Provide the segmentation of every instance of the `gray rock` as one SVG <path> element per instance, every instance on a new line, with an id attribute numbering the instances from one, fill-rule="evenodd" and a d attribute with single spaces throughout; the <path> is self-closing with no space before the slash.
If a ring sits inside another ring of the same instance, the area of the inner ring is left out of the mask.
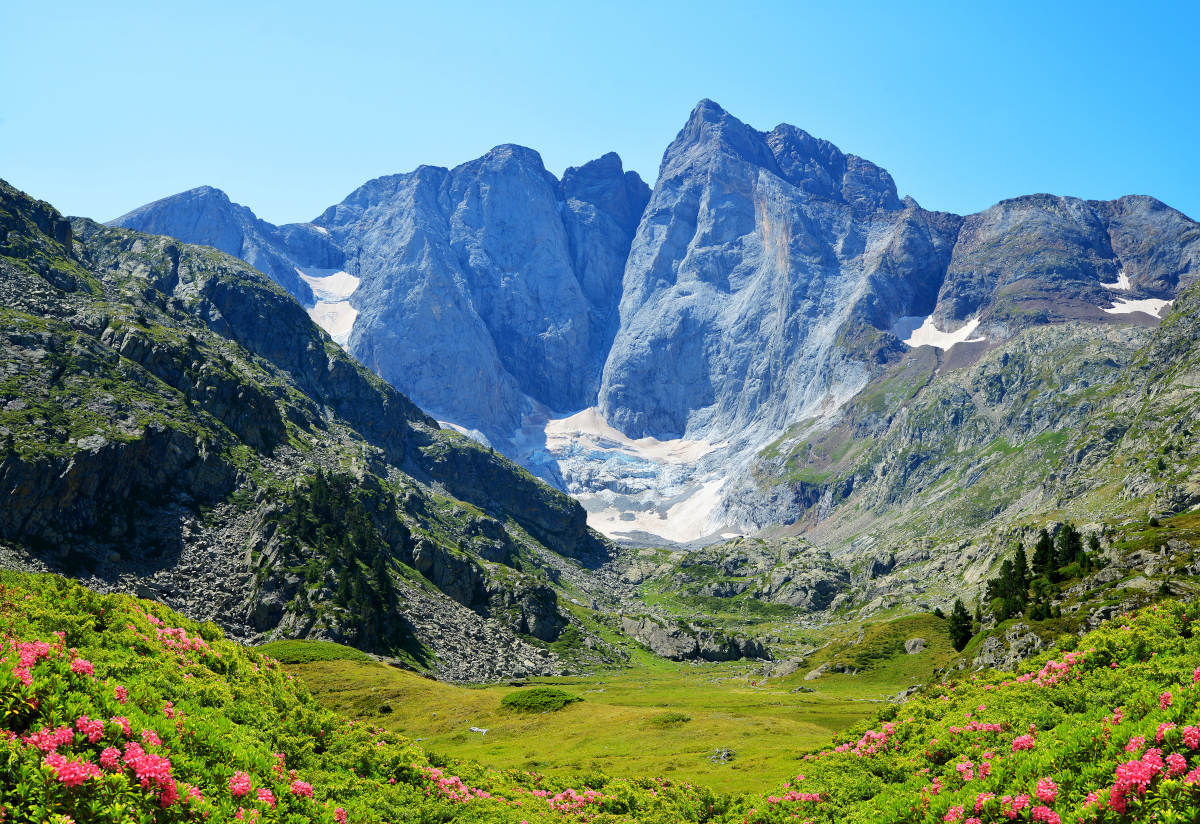
<path id="1" fill-rule="evenodd" d="M 925 650 L 927 644 L 924 638 L 917 637 L 915 638 L 907 639 L 905 642 L 905 648 L 906 654 L 912 655 L 917 654 Z"/>
<path id="2" fill-rule="evenodd" d="M 314 297 L 310 287 L 299 276 L 295 267 L 336 268 L 342 265 L 344 256 L 326 234 L 309 224 L 294 224 L 278 227 L 259 219 L 246 207 L 232 202 L 224 192 L 210 186 L 202 186 L 145 205 L 111 221 L 111 225 L 153 234 L 169 235 L 187 243 L 210 246 L 245 261 L 266 274 L 305 305 L 313 303 Z"/>

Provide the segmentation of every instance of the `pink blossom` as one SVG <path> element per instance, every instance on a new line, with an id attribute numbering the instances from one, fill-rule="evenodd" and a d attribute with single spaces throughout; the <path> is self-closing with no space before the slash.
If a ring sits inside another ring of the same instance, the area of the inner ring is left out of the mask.
<path id="1" fill-rule="evenodd" d="M 94 673 L 93 665 L 88 661 L 78 657 L 73 659 L 70 665 L 71 672 L 78 675 L 83 675 L 92 676 Z"/>
<path id="2" fill-rule="evenodd" d="M 266 788 L 260 788 L 257 793 L 257 800 L 265 803 L 271 808 L 275 808 L 276 800 L 271 790 Z"/>
<path id="3" fill-rule="evenodd" d="M 251 790 L 251 780 L 249 775 L 245 772 L 240 771 L 235 773 L 229 780 L 229 788 L 233 797 L 239 798 L 244 796 Z"/>
<path id="4" fill-rule="evenodd" d="M 106 747 L 102 752 L 99 759 L 101 766 L 110 771 L 116 771 L 120 769 L 120 750 L 114 747 Z"/>
<path id="5" fill-rule="evenodd" d="M 120 685 L 114 685 L 114 697 L 122 704 L 126 703 L 128 695 L 126 688 Z"/>
<path id="6" fill-rule="evenodd" d="M 1182 733 L 1182 737 L 1185 744 L 1191 749 L 1195 749 L 1200 748 L 1200 726 L 1191 725 L 1183 728 Z"/>
<path id="7" fill-rule="evenodd" d="M 296 796 L 313 797 L 313 789 L 311 784 L 297 779 L 292 781 L 289 788 L 291 793 Z"/>
<path id="8" fill-rule="evenodd" d="M 147 728 L 142 730 L 141 736 L 143 743 L 149 746 L 160 746 L 162 742 L 156 732 L 153 729 Z"/>
<path id="9" fill-rule="evenodd" d="M 1159 701 L 1160 705 L 1160 709 L 1165 709 L 1170 707 L 1172 703 L 1172 696 L 1170 691 L 1166 691 L 1160 695 Z"/>
<path id="10" fill-rule="evenodd" d="M 1044 806 L 1036 806 L 1031 811 L 1031 820 L 1034 822 L 1043 822 L 1046 824 L 1060 824 L 1060 816 L 1052 810 Z"/>
<path id="11" fill-rule="evenodd" d="M 104 721 L 92 720 L 85 715 L 79 718 L 76 722 L 76 729 L 87 738 L 90 743 L 96 743 L 102 738 L 104 731 Z"/>
<path id="12" fill-rule="evenodd" d="M 1016 737 L 1012 744 L 1012 752 L 1016 752 L 1022 750 L 1032 750 L 1035 745 L 1035 740 L 1033 735 L 1026 734 Z"/>
<path id="13" fill-rule="evenodd" d="M 963 806 L 960 805 L 950 807 L 944 816 L 942 821 L 949 822 L 955 822 L 962 818 L 963 814 Z"/>
<path id="14" fill-rule="evenodd" d="M 67 787 L 78 786 L 88 779 L 99 777 L 101 773 L 100 769 L 94 764 L 82 758 L 68 760 L 62 755 L 53 752 L 46 755 L 43 760 L 43 764 L 51 769 L 56 779 Z"/>
<path id="15" fill-rule="evenodd" d="M 1039 800 L 1047 804 L 1055 802 L 1058 792 L 1058 786 L 1054 781 L 1048 778 L 1038 780 L 1036 794 Z"/>
<path id="16" fill-rule="evenodd" d="M 1173 777 L 1186 772 L 1187 768 L 1186 758 L 1178 753 L 1171 753 L 1166 758 L 1166 762 L 1168 766 L 1168 776 Z"/>
<path id="17" fill-rule="evenodd" d="M 346 812 L 342 807 L 337 807 L 334 812 L 334 816 L 336 824 L 346 824 L 347 820 Z"/>
<path id="18" fill-rule="evenodd" d="M 120 726 L 125 736 L 128 737 L 131 735 L 131 726 L 129 721 L 127 718 L 120 716 L 115 716 L 110 718 L 110 722 Z"/>
<path id="19" fill-rule="evenodd" d="M 165 701 L 162 712 L 164 716 L 169 719 L 174 719 L 176 716 L 172 701 Z"/>

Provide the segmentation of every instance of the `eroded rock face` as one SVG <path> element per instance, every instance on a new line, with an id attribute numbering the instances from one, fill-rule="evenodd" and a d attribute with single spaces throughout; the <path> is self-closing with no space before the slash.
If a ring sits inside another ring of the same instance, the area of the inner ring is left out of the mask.
<path id="1" fill-rule="evenodd" d="M 1003 641 L 995 636 L 988 637 L 982 645 L 973 663 L 975 669 L 994 669 L 1004 671 L 1012 671 L 1020 662 L 1041 652 L 1046 646 L 1045 642 L 1025 624 L 1016 624 L 1005 633 Z"/>
<path id="2" fill-rule="evenodd" d="M 532 400 L 553 410 L 575 410 L 587 406 L 595 395 L 601 365 L 613 336 L 620 279 L 628 247 L 648 192 L 636 174 L 624 172 L 615 154 L 567 171 L 561 183 L 546 171 L 536 151 L 507 144 L 452 170 L 430 167 L 369 182 L 317 219 L 348 252 L 348 270 L 363 280 L 354 300 L 362 315 L 350 339 L 350 351 L 432 413 L 502 440 L 513 434 Z"/>
<path id="3" fill-rule="evenodd" d="M 1006 200 L 964 219 L 939 295 L 935 318 L 951 327 L 979 314 L 986 324 L 1014 327 L 1071 319 L 1095 320 L 1103 317 L 1103 310 L 1121 298 L 1153 298 L 1169 300 L 1200 276 L 1200 238 L 1193 229 L 1195 222 L 1151 197 L 1129 196 L 1113 201 L 1091 201 L 1040 194 Z"/>
<path id="4" fill-rule="evenodd" d="M 854 394 L 866 377 L 856 358 L 859 341 L 838 339 L 852 322 L 873 322 L 886 329 L 899 316 L 931 312 L 959 222 L 956 217 L 927 213 L 911 201 L 900 201 L 888 172 L 786 124 L 766 134 L 751 129 L 710 101 L 702 101 L 664 156 L 660 176 L 631 249 L 625 273 L 620 327 L 606 366 L 598 404 L 609 422 L 630 436 L 670 437 L 729 434 L 748 424 L 767 421 L 776 426 L 835 398 Z"/>

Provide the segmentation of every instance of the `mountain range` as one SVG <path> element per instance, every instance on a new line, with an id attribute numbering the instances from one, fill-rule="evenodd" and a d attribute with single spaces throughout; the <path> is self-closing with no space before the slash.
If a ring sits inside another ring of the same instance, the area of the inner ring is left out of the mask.
<path id="1" fill-rule="evenodd" d="M 964 368 L 1035 328 L 1081 324 L 1094 328 L 1156 325 L 1176 295 L 1200 275 L 1200 226 L 1149 196 L 1102 202 L 1038 194 L 1015 198 L 968 217 L 926 210 L 899 193 L 888 172 L 788 124 L 763 134 L 704 99 L 666 150 L 652 191 L 612 153 L 553 177 L 535 151 L 507 144 L 452 170 L 427 167 L 370 181 L 308 223 L 272 227 L 209 186 L 165 198 L 112 221 L 116 225 L 212 246 L 254 264 L 292 294 L 352 355 L 442 421 L 503 452 L 583 503 L 594 527 L 626 542 L 705 541 L 753 531 L 774 523 L 744 492 L 764 470 L 763 450 L 802 421 L 836 428 L 850 401 L 883 376 L 911 371 L 911 361 L 938 361 L 930 376 Z"/>
<path id="2" fill-rule="evenodd" d="M 344 641 L 450 680 L 485 680 L 586 670 L 627 662 L 629 638 L 675 660 L 779 659 L 793 670 L 813 652 L 801 637 L 763 628 L 761 615 L 825 623 L 948 607 L 960 594 L 982 606 L 988 580 L 1011 547 L 1073 522 L 1096 539 L 1107 565 L 1058 594 L 1052 607 L 1105 616 L 1118 605 L 1113 582 L 1174 591 L 1170 570 L 1193 563 L 1189 545 L 1132 551 L 1121 530 L 1200 505 L 1193 429 L 1200 381 L 1200 225 L 1146 195 L 1104 202 L 1031 194 L 966 217 L 923 210 L 882 169 L 788 125 L 763 134 L 703 100 L 666 152 L 653 191 L 610 154 L 553 177 L 532 150 L 506 144 L 456 169 L 428 167 L 371 181 L 309 223 L 274 227 L 208 186 L 155 202 L 106 225 L 60 215 L 48 204 L 0 184 L 0 564 L 69 573 L 96 588 L 152 596 L 247 641 L 300 637 Z"/>

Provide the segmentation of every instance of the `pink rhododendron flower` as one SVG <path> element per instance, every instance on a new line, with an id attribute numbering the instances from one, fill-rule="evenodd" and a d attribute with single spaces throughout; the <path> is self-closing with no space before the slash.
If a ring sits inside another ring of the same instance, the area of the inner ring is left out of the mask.
<path id="1" fill-rule="evenodd" d="M 101 766 L 111 771 L 117 771 L 121 768 L 120 761 L 120 750 L 114 747 L 106 747 L 102 752 L 99 759 Z"/>
<path id="2" fill-rule="evenodd" d="M 1035 745 L 1035 740 L 1033 735 L 1026 734 L 1016 737 L 1012 744 L 1012 752 L 1016 752 L 1022 750 L 1032 750 Z"/>
<path id="3" fill-rule="evenodd" d="M 110 722 L 116 724 L 121 727 L 123 734 L 128 738 L 131 734 L 131 726 L 129 721 L 127 718 L 120 716 L 115 716 L 110 718 Z"/>
<path id="4" fill-rule="evenodd" d="M 1048 778 L 1038 780 L 1036 794 L 1039 800 L 1048 804 L 1054 802 L 1058 792 L 1058 786 L 1054 781 Z"/>
<path id="5" fill-rule="evenodd" d="M 1034 822 L 1044 822 L 1044 824 L 1061 824 L 1060 817 L 1056 812 L 1044 806 L 1036 806 L 1031 811 L 1031 820 Z"/>
<path id="6" fill-rule="evenodd" d="M 128 695 L 126 688 L 120 685 L 114 685 L 114 697 L 122 704 L 126 703 Z"/>
<path id="7" fill-rule="evenodd" d="M 249 775 L 245 772 L 238 771 L 229 780 L 229 788 L 233 797 L 238 798 L 245 796 L 251 790 L 251 780 Z"/>
<path id="8" fill-rule="evenodd" d="M 961 805 L 950 807 L 947 812 L 943 817 L 943 821 L 948 822 L 955 822 L 962 818 L 963 814 L 963 806 Z"/>
<path id="9" fill-rule="evenodd" d="M 310 783 L 299 780 L 293 780 L 289 788 L 292 795 L 313 798 L 313 789 Z"/>
<path id="10" fill-rule="evenodd" d="M 76 729 L 87 738 L 90 743 L 96 743 L 103 737 L 104 727 L 103 721 L 89 719 L 85 714 L 76 721 Z"/>
<path id="11" fill-rule="evenodd" d="M 83 675 L 92 676 L 94 672 L 93 665 L 87 660 L 80 658 L 74 658 L 70 665 L 71 672 L 78 675 Z"/>
<path id="12" fill-rule="evenodd" d="M 1165 758 L 1168 768 L 1167 776 L 1172 777 L 1182 774 L 1187 771 L 1187 765 L 1185 757 L 1177 753 L 1172 753 Z"/>
<path id="13" fill-rule="evenodd" d="M 57 780 L 67 787 L 78 786 L 88 779 L 99 777 L 101 773 L 100 769 L 94 764 L 82 758 L 68 760 L 62 755 L 53 752 L 46 755 L 43 760 L 43 764 L 52 770 Z"/>
<path id="14" fill-rule="evenodd" d="M 1161 709 L 1165 709 L 1170 707 L 1172 703 L 1172 696 L 1170 691 L 1166 691 L 1160 695 L 1159 701 Z"/>
<path id="15" fill-rule="evenodd" d="M 141 736 L 143 743 L 149 746 L 160 746 L 162 742 L 156 732 L 153 729 L 147 728 L 142 730 Z"/>
<path id="16" fill-rule="evenodd" d="M 334 812 L 334 816 L 336 824 L 346 824 L 347 820 L 347 815 L 345 810 L 341 807 L 337 807 Z"/>
<path id="17" fill-rule="evenodd" d="M 272 791 L 266 788 L 260 788 L 257 793 L 257 800 L 265 803 L 271 808 L 275 808 L 276 801 Z"/>

